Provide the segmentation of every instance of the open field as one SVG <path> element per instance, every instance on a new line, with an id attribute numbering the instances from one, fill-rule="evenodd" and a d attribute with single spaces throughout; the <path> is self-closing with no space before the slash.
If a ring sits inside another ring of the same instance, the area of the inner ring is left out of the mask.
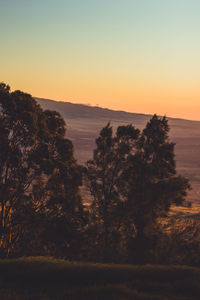
<path id="1" fill-rule="evenodd" d="M 181 300 L 200 299 L 200 287 L 199 283 L 200 277 L 200 269 L 191 267 L 181 266 L 153 266 L 149 265 L 145 266 L 118 265 L 106 264 L 80 263 L 74 263 L 63 260 L 57 260 L 50 258 L 37 257 L 35 258 L 24 258 L 13 260 L 0 260 L 0 299 L 9 300 L 31 300 L 35 299 L 42 300 L 64 299 L 71 300 L 85 300 L 103 299 L 116 300 L 136 299 L 145 300 Z"/>
<path id="2" fill-rule="evenodd" d="M 44 109 L 49 109 L 58 111 L 62 115 L 66 122 L 67 126 L 67 136 L 72 140 L 75 147 L 75 156 L 80 163 L 84 163 L 92 157 L 92 152 L 95 146 L 95 141 L 102 127 L 106 125 L 110 121 L 114 129 L 120 125 L 132 124 L 139 129 L 143 129 L 148 121 L 151 117 L 150 115 L 138 114 L 110 110 L 97 107 L 93 107 L 85 105 L 74 104 L 66 102 L 60 102 L 43 99 L 37 99 L 38 101 Z M 192 187 L 192 191 L 189 192 L 188 201 L 192 202 L 194 207 L 200 209 L 200 121 L 193 121 L 169 118 L 170 131 L 169 135 L 171 140 L 176 143 L 175 151 L 177 164 L 178 173 L 182 174 L 190 179 Z"/>

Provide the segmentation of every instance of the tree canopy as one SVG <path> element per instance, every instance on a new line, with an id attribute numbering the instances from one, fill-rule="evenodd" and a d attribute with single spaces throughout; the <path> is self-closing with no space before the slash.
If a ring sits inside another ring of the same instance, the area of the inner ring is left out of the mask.
<path id="1" fill-rule="evenodd" d="M 81 184 L 81 168 L 77 164 L 73 156 L 73 146 L 70 140 L 65 137 L 66 130 L 65 123 L 58 112 L 46 110 L 45 112 L 30 95 L 19 91 L 11 92 L 8 84 L 0 83 L 0 137 L 1 141 L 0 148 L 0 205 L 1 249 L 9 254 L 14 244 L 18 243 L 28 228 L 26 222 L 30 223 L 25 216 L 29 216 L 29 220 L 34 220 L 36 214 L 40 213 L 48 219 L 48 228 L 59 223 L 58 221 L 65 216 L 65 223 L 68 222 L 68 227 L 73 223 L 80 218 L 79 214 L 81 209 L 81 198 L 79 192 L 79 187 Z"/>
<path id="2" fill-rule="evenodd" d="M 101 131 L 99 137 L 96 141 L 93 160 L 88 161 L 87 175 L 89 188 L 94 198 L 92 205 L 92 209 L 94 217 L 94 224 L 99 228 L 98 232 L 99 236 L 98 242 L 103 250 L 106 256 L 110 250 L 111 254 L 116 248 L 114 241 L 117 237 L 118 244 L 128 234 L 129 236 L 128 241 L 132 240 L 134 245 L 132 251 L 141 256 L 141 261 L 144 257 L 143 249 L 148 248 L 147 242 L 157 232 L 158 219 L 167 215 L 172 204 L 182 204 L 186 195 L 189 184 L 187 179 L 181 176 L 176 175 L 174 152 L 174 144 L 170 142 L 168 136 L 169 128 L 167 119 L 154 115 L 142 132 L 130 125 L 118 127 L 114 136 L 111 127 L 108 123 Z M 140 257 L 136 257 L 139 262 Z"/>

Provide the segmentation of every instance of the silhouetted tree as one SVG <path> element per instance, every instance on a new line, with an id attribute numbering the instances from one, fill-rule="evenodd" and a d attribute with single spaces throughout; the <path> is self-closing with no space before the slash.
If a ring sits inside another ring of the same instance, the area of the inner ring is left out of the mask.
<path id="1" fill-rule="evenodd" d="M 91 223 L 96 231 L 96 245 L 101 245 L 105 258 L 110 249 L 123 247 L 128 249 L 129 260 L 139 263 L 144 262 L 148 250 L 152 249 L 158 232 L 158 218 L 166 216 L 172 204 L 182 204 L 187 190 L 189 186 L 187 178 L 176 176 L 174 153 L 174 144 L 169 141 L 168 136 L 169 126 L 166 118 L 158 118 L 155 114 L 141 133 L 131 125 L 118 127 L 116 134 L 113 138 L 111 125 L 109 124 L 103 128 L 98 139 L 96 141 L 97 147 L 94 153 L 94 158 L 87 163 L 87 171 L 88 183 L 91 193 L 94 198 L 91 208 L 93 219 Z"/>
<path id="2" fill-rule="evenodd" d="M 133 254 L 135 250 L 136 261 L 141 263 L 145 261 L 145 256 L 152 247 L 153 247 L 152 242 L 156 242 L 156 236 L 158 236 L 159 231 L 158 222 L 159 218 L 167 216 L 167 214 L 172 204 L 181 205 L 185 198 L 187 189 L 190 187 L 187 179 L 181 176 L 177 176 L 176 173 L 174 153 L 174 143 L 170 143 L 168 135 L 169 129 L 167 118 L 160 118 L 154 115 L 150 121 L 148 122 L 139 139 L 137 145 L 137 150 L 135 154 L 129 157 L 127 164 L 127 168 L 124 173 L 124 186 L 122 187 L 126 200 L 127 210 L 136 229 L 136 238 L 133 239 Z"/>
<path id="3" fill-rule="evenodd" d="M 123 202 L 123 196 L 120 190 L 121 183 L 120 183 L 122 174 L 127 162 L 127 158 L 132 152 L 139 134 L 139 130 L 135 129 L 132 125 L 118 127 L 116 135 L 113 137 L 112 128 L 109 123 L 101 131 L 99 136 L 96 141 L 97 147 L 94 151 L 94 159 L 87 162 L 87 171 L 88 185 L 91 193 L 94 198 L 91 208 L 92 214 L 90 227 L 93 226 L 96 234 L 94 243 L 99 250 L 99 256 L 101 256 L 103 260 L 109 260 L 112 255 L 113 248 L 111 246 L 113 239 L 118 239 L 119 229 L 121 222 L 121 217 L 120 209 Z"/>
<path id="4" fill-rule="evenodd" d="M 63 243 L 67 240 L 69 246 L 69 231 L 72 236 L 71 230 L 75 232 L 78 226 L 82 207 L 79 192 L 79 186 L 81 183 L 81 169 L 77 164 L 73 156 L 73 145 L 65 136 L 66 129 L 64 120 L 57 112 L 45 110 L 44 112 L 37 103 L 31 96 L 20 91 L 10 92 L 10 87 L 2 82 L 0 85 L 0 137 L 1 141 L 0 148 L 0 222 L 1 232 L 0 239 L 1 243 L 2 255 L 10 255 L 21 241 L 27 239 L 27 243 L 31 238 L 36 239 L 35 233 L 38 230 L 42 239 L 50 226 L 56 227 L 60 226 L 48 240 L 42 241 L 49 245 L 49 240 L 54 240 L 54 247 L 56 242 L 55 237 L 60 233 L 62 228 L 62 239 Z M 30 232 L 31 223 L 37 227 Z M 68 231 L 65 230 L 68 225 Z"/>

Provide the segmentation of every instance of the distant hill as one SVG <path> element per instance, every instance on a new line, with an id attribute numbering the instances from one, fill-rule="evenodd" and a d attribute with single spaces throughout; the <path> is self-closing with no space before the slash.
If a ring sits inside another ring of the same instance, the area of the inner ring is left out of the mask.
<path id="1" fill-rule="evenodd" d="M 110 121 L 114 128 L 120 125 L 132 123 L 136 127 L 142 129 L 144 128 L 147 122 L 151 117 L 151 115 L 140 114 L 136 113 L 130 113 L 122 111 L 116 111 L 108 109 L 86 105 L 69 103 L 70 102 L 60 102 L 47 99 L 36 98 L 36 99 L 43 109 L 57 110 L 65 120 L 67 125 L 67 135 L 73 142 L 75 149 L 75 156 L 80 163 L 85 163 L 88 159 L 92 157 L 92 152 L 95 146 L 95 141 L 102 127 Z M 193 189 L 190 193 L 188 198 L 192 201 L 200 205 L 200 121 L 195 121 L 173 118 L 168 118 L 170 127 L 170 137 L 172 141 L 176 143 L 175 151 L 176 155 L 177 167 L 178 172 L 185 176 L 187 176 L 191 181 Z"/>

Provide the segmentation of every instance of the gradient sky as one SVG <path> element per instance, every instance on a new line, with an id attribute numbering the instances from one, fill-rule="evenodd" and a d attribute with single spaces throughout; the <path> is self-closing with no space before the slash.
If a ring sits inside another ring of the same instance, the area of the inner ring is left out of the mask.
<path id="1" fill-rule="evenodd" d="M 14 89 L 20 89 L 38 97 L 95 105 L 134 112 L 149 113 L 200 120 L 200 0 L 60 0 L 0 0 L 0 80 L 7 83 Z"/>

